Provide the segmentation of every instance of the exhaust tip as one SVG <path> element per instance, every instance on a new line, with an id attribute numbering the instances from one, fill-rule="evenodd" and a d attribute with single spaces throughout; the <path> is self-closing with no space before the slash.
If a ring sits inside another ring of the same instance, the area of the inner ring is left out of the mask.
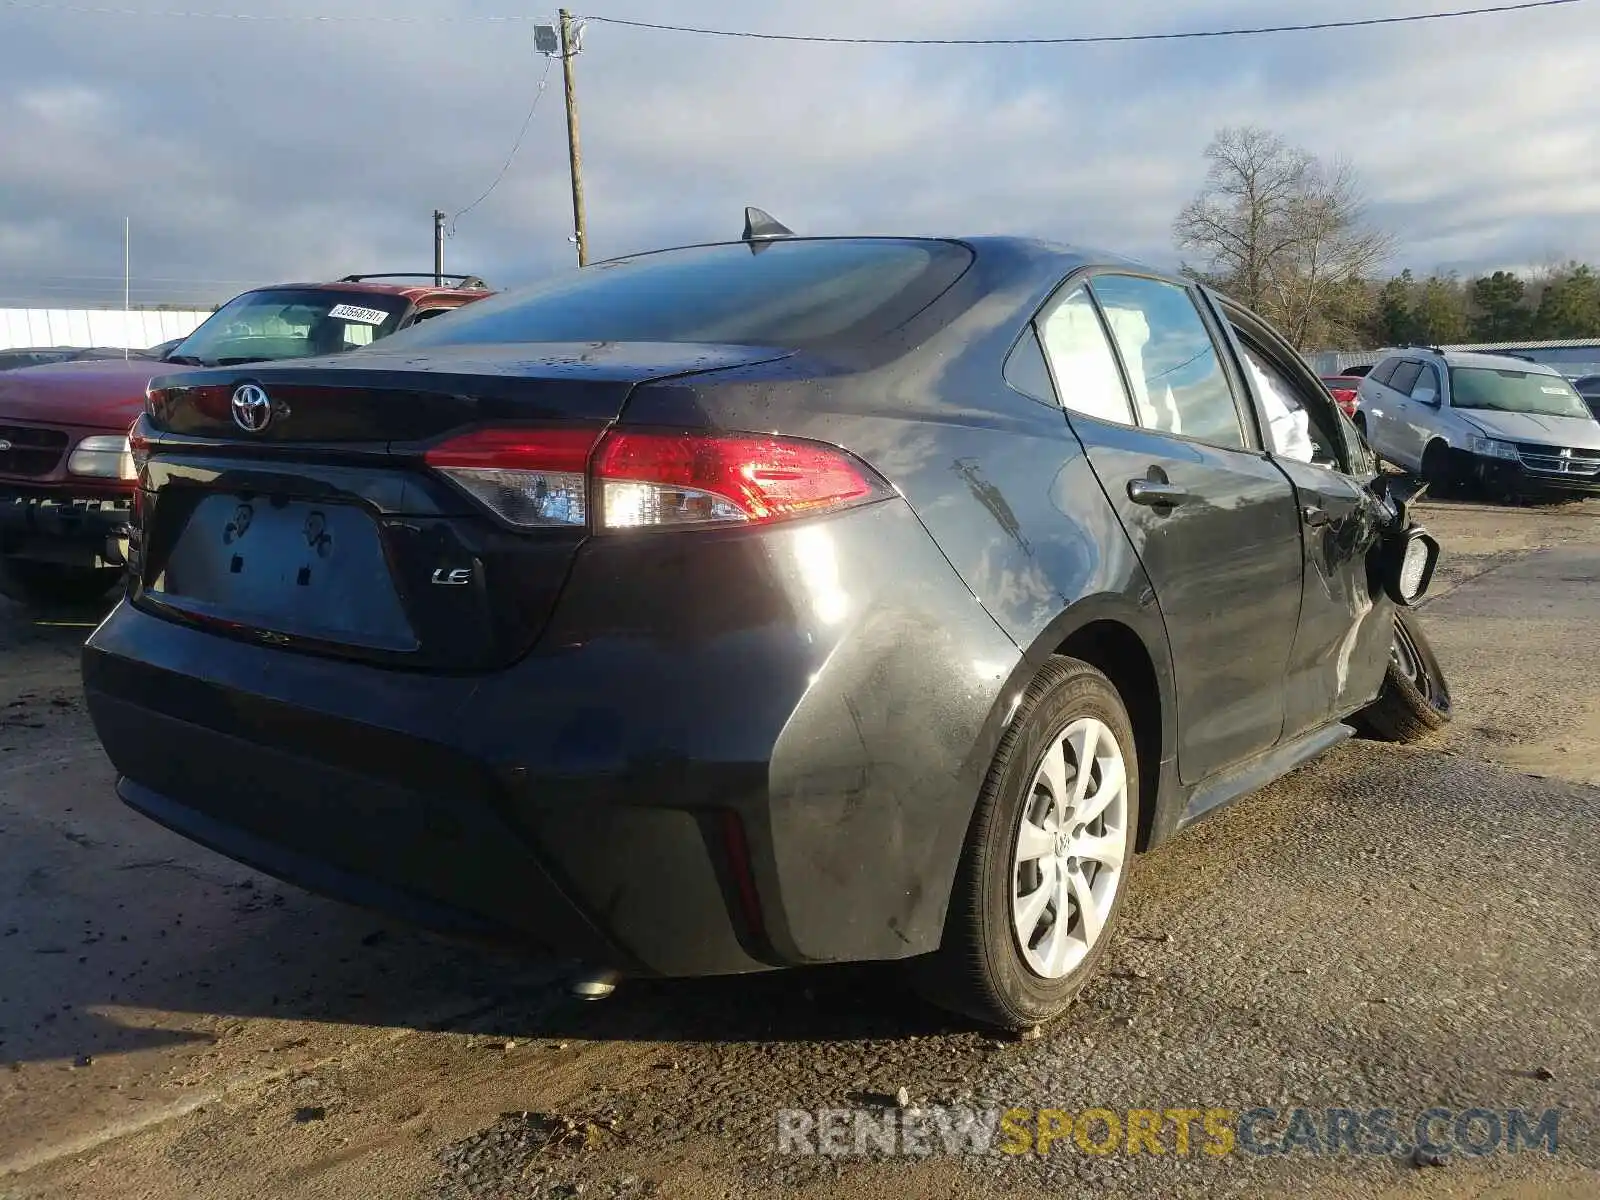
<path id="1" fill-rule="evenodd" d="M 606 999 L 613 994 L 620 977 L 617 972 L 609 970 L 593 970 L 579 975 L 569 982 L 568 987 L 569 994 L 577 998 L 590 1001 Z"/>

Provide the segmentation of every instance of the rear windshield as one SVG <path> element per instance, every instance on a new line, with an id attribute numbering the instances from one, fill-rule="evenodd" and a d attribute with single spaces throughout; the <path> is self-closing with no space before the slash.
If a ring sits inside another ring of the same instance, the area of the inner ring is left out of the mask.
<path id="1" fill-rule="evenodd" d="M 608 262 L 475 303 L 446 321 L 405 330 L 395 348 L 468 344 L 613 341 L 697 342 L 802 348 L 841 339 L 863 341 L 901 325 L 933 300 L 964 271 L 972 256 L 963 246 L 941 241 L 838 239 L 719 245 L 661 252 Z"/>
<path id="2" fill-rule="evenodd" d="M 1500 411 L 1553 416 L 1588 418 L 1591 414 L 1566 379 L 1556 375 L 1507 369 L 1451 367 L 1452 405 L 1457 408 Z"/>
<path id="3" fill-rule="evenodd" d="M 222 307 L 172 350 L 167 361 L 203 366 L 222 366 L 250 362 L 290 359 L 338 353 L 366 345 L 395 331 L 408 302 L 402 297 L 364 292 L 343 292 L 319 289 L 271 289 L 242 294 Z"/>

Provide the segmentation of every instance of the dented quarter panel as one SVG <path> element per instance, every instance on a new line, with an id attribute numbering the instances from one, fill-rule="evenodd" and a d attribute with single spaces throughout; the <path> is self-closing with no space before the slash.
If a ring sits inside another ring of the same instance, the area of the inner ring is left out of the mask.
<path id="1" fill-rule="evenodd" d="M 604 778 L 586 806 L 531 804 L 528 820 L 542 828 L 566 809 L 579 816 L 616 805 L 736 811 L 743 822 L 772 952 L 780 963 L 900 957 L 936 948 L 954 869 L 973 804 L 999 735 L 994 701 L 1020 659 L 1015 646 L 972 598 L 901 499 L 755 534 L 735 530 L 692 537 L 593 538 L 578 554 L 564 599 L 542 642 L 542 653 L 627 666 L 626 703 L 602 680 L 594 686 L 596 708 L 581 694 L 550 733 L 550 747 L 530 753 L 525 729 L 489 754 L 551 764 L 530 774 L 529 795 L 557 794 L 570 777 Z M 599 874 L 580 872 L 564 883 L 595 909 L 626 915 L 659 901 L 601 884 Z M 617 585 L 640 577 L 653 581 L 649 590 Z"/>
<path id="2" fill-rule="evenodd" d="M 848 640 L 819 642 L 833 647 L 777 742 L 771 773 L 775 881 L 821 879 L 827 886 L 785 892 L 795 955 L 808 960 L 867 954 L 892 958 L 936 947 L 952 880 L 982 780 L 1023 688 L 1073 631 L 1092 620 L 1115 620 L 1132 628 L 1147 646 L 1164 696 L 1170 695 L 1171 660 L 1153 590 L 1062 411 L 1009 389 L 1000 366 L 1033 313 L 1074 264 L 1055 250 L 1033 260 L 1010 244 L 980 251 L 974 266 L 945 296 L 869 357 L 846 359 L 809 354 L 641 387 L 630 398 L 622 424 L 776 431 L 842 445 L 890 481 L 921 527 L 847 557 L 847 592 L 881 596 L 872 611 L 852 615 Z M 1172 746 L 1172 704 L 1163 704 L 1163 746 Z M 862 857 L 868 842 L 887 852 Z"/>

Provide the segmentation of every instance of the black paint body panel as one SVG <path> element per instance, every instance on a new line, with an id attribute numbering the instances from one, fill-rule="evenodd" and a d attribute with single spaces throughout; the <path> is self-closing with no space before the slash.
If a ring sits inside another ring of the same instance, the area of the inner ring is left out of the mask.
<path id="1" fill-rule="evenodd" d="M 325 855 L 340 874 L 503 925 L 509 940 L 539 940 L 545 885 L 519 891 L 521 874 L 550 881 L 606 939 L 558 949 L 635 969 L 688 974 L 842 959 L 901 957 L 935 948 L 971 804 L 1001 733 L 996 699 L 1019 659 L 1015 646 L 971 597 L 902 500 L 891 501 L 761 532 L 590 540 L 577 554 L 570 581 L 537 649 L 512 667 L 486 675 L 435 676 L 339 662 L 216 637 L 120 604 L 84 648 L 85 684 L 91 712 L 114 764 L 142 788 L 215 822 L 236 821 L 243 837 L 305 856 Z M 765 922 L 759 937 L 743 930 L 717 821 L 724 810 L 742 818 Z M 489 859 L 465 853 L 474 838 L 497 848 Z M 459 831 L 427 852 L 439 829 Z M 645 577 L 649 588 L 618 586 Z"/>
<path id="2" fill-rule="evenodd" d="M 141 581 L 85 645 L 83 674 L 91 713 L 131 804 L 222 852 L 362 904 L 404 900 L 413 918 L 442 928 L 469 927 L 633 970 L 695 975 L 841 960 L 903 958 L 935 950 L 978 791 L 1022 692 L 1043 661 L 1082 631 L 1119 627 L 1149 662 L 1151 726 L 1140 734 L 1151 844 L 1178 828 L 1190 798 L 1242 763 L 1265 761 L 1287 735 L 1329 724 L 1362 697 L 1380 640 L 1364 627 L 1344 690 L 1330 693 L 1328 663 L 1356 607 L 1369 515 L 1357 499 L 1329 543 L 1302 540 L 1296 497 L 1314 485 L 1260 453 L 1223 451 L 1075 418 L 1010 388 L 1000 374 L 1008 351 L 1056 286 L 1092 260 L 1044 243 L 978 238 L 972 265 L 920 313 L 871 343 L 806 349 L 694 346 L 466 347 L 355 353 L 254 376 L 340 400 L 322 411 L 303 401 L 259 447 L 226 433 L 215 397 L 182 388 L 235 386 L 245 371 L 189 375 L 150 422 L 158 443 L 143 480 L 150 514 L 140 545 L 144 579 L 159 571 L 194 497 L 224 489 L 359 506 L 380 532 L 415 650 L 329 645 L 218 626 L 164 606 Z M 602 426 L 784 434 L 844 447 L 880 474 L 897 494 L 850 510 L 751 529 L 607 532 L 505 529 L 420 463 L 428 442 L 483 422 L 562 420 Z M 1168 516 L 1126 504 L 1125 481 L 1154 465 L 1193 484 L 1205 501 Z M 483 573 L 473 589 L 430 588 L 427 570 L 457 560 Z"/>

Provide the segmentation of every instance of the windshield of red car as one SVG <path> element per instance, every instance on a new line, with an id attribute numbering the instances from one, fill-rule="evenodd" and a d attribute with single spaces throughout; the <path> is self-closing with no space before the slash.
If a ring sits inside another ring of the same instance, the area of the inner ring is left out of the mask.
<path id="1" fill-rule="evenodd" d="M 1559 375 L 1505 369 L 1451 367 L 1452 405 L 1457 408 L 1523 413 L 1547 416 L 1588 418 L 1591 414 L 1571 385 Z"/>
<path id="2" fill-rule="evenodd" d="M 367 345 L 395 331 L 408 303 L 402 296 L 316 289 L 270 289 L 242 294 L 219 309 L 171 352 L 168 361 L 200 366 L 221 366 L 249 362 L 300 358 L 339 353 Z"/>

